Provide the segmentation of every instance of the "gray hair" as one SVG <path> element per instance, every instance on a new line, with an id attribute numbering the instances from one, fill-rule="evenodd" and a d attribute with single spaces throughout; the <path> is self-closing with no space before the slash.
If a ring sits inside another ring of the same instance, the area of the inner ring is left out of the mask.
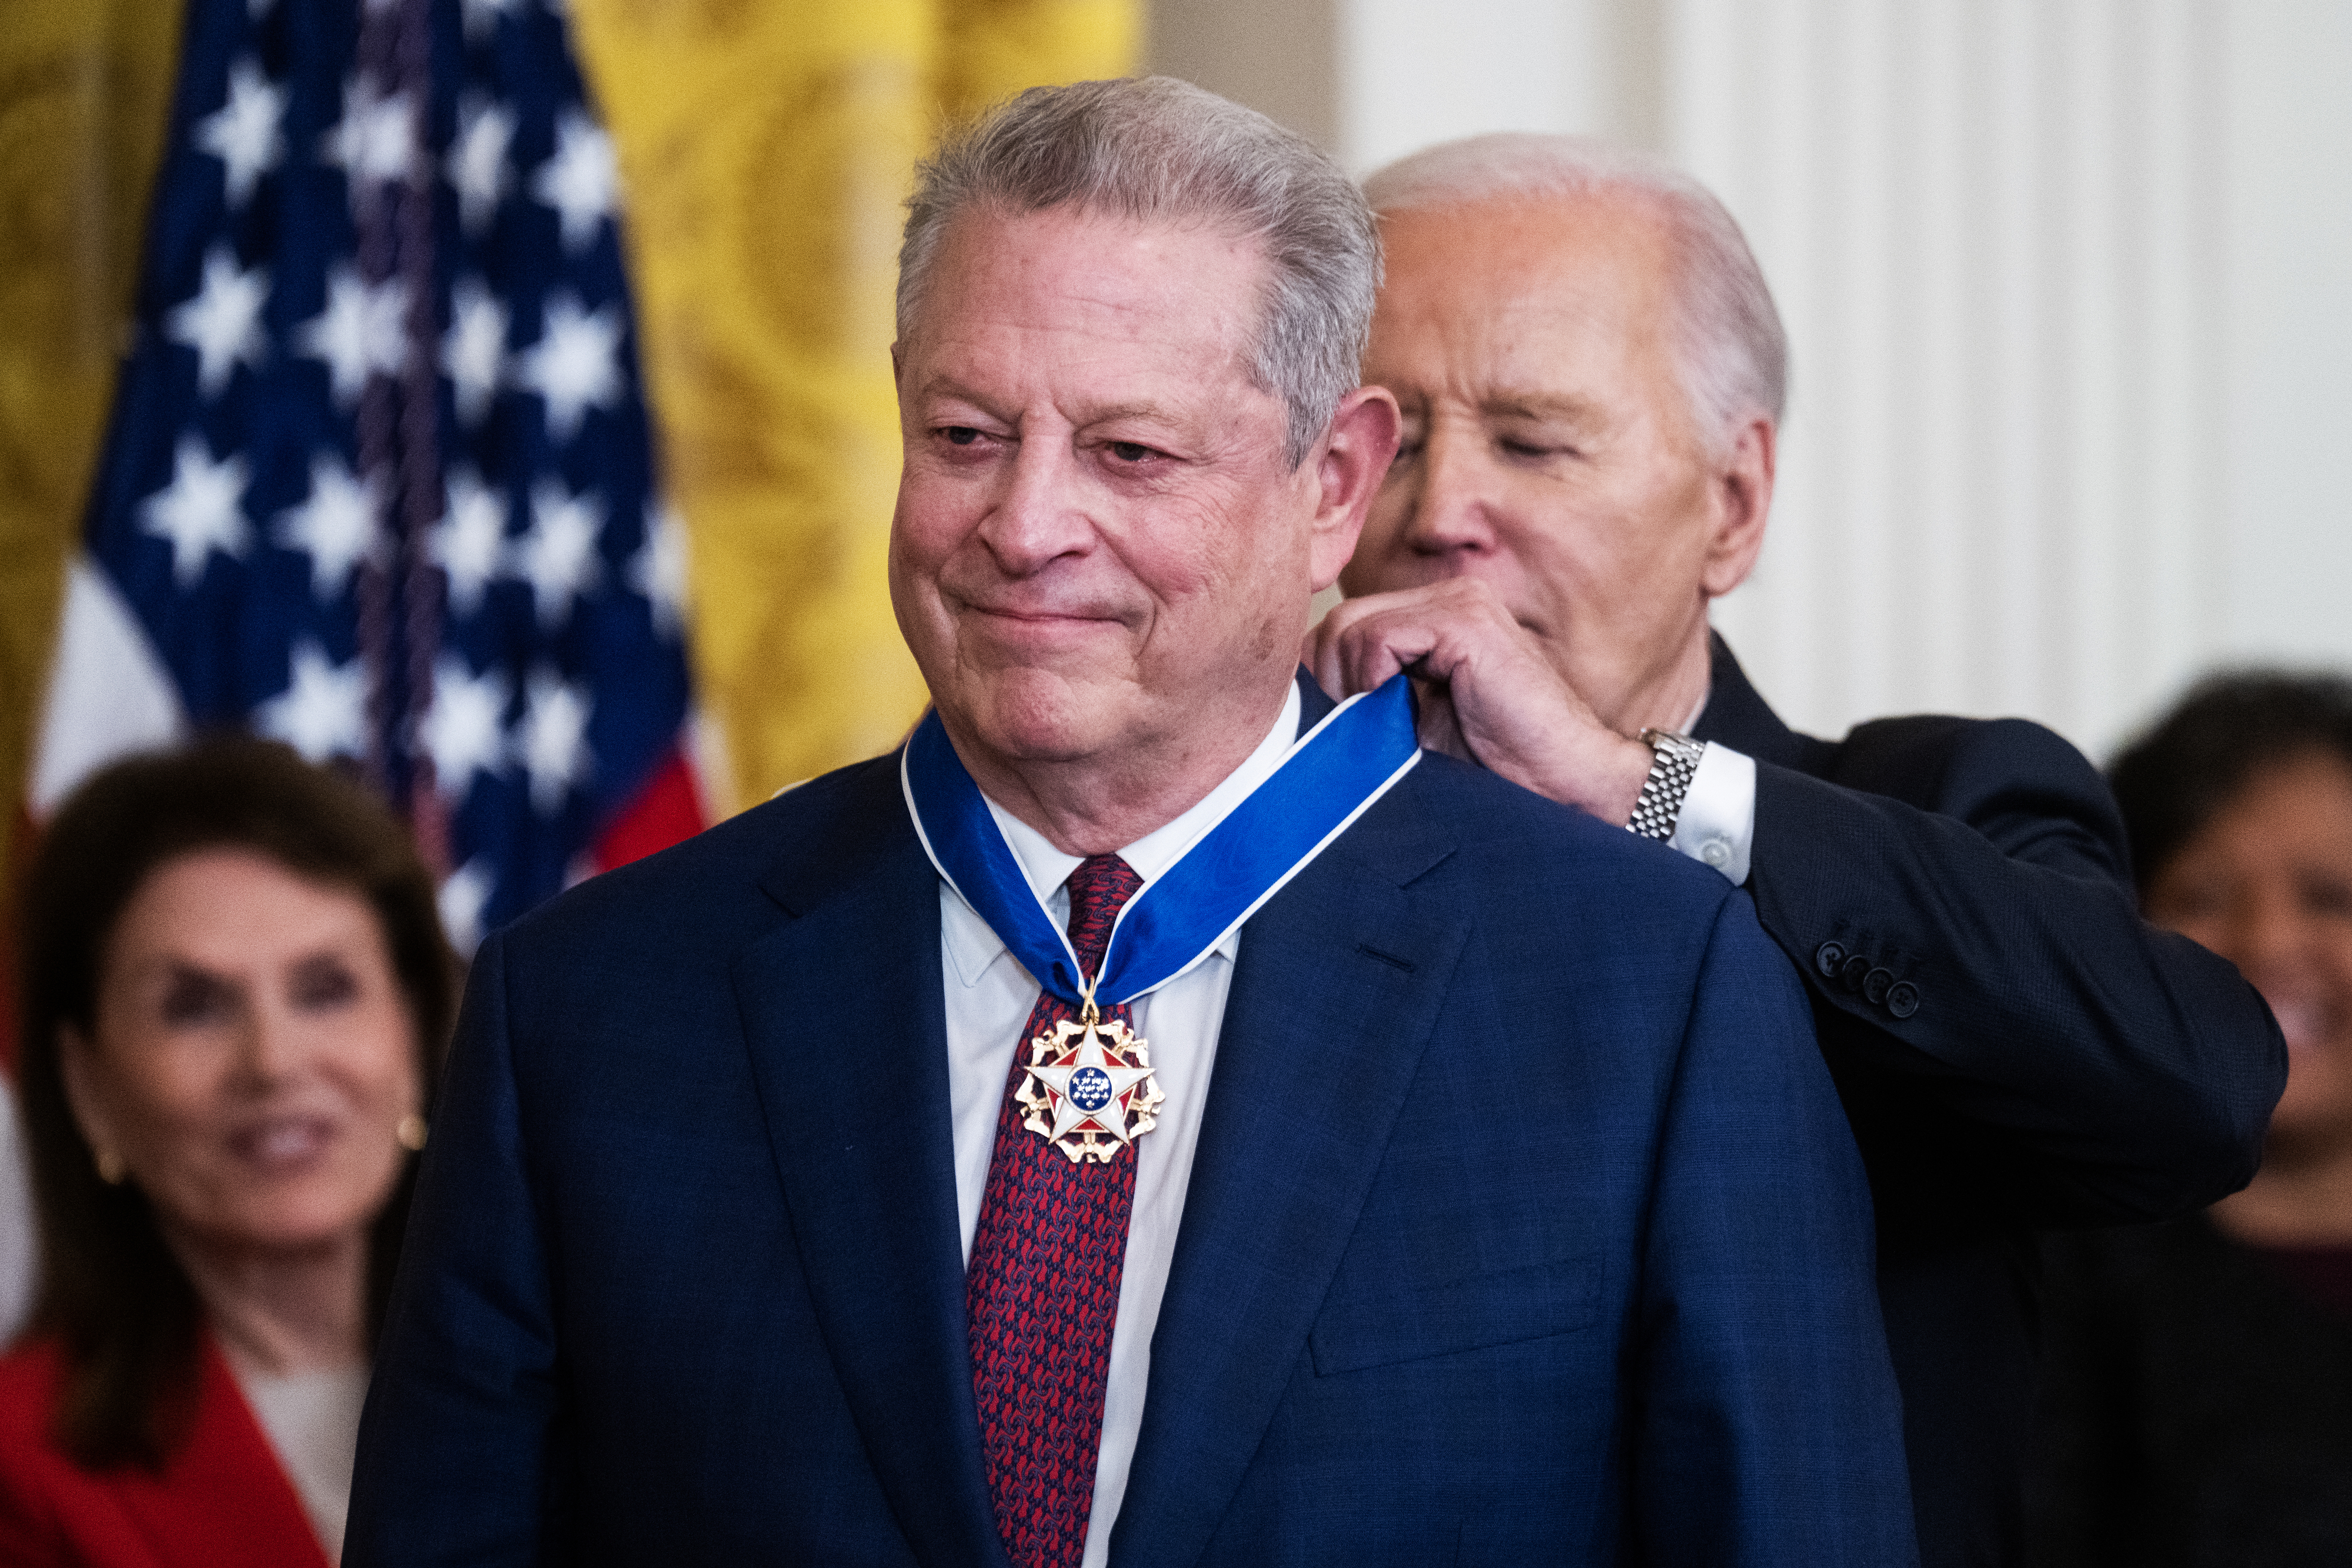
<path id="1" fill-rule="evenodd" d="M 1538 198 L 1625 193 L 1648 201 L 1665 222 L 1679 265 L 1675 286 L 1682 378 L 1699 434 L 1716 451 L 1726 449 L 1741 422 L 1761 412 L 1778 423 L 1784 414 L 1789 372 L 1787 339 L 1768 285 L 1737 223 L 1720 201 L 1698 182 L 1659 157 L 1587 138 L 1527 133 L 1496 133 L 1444 143 L 1408 156 L 1378 171 L 1364 184 L 1369 202 L 1381 214 L 1516 196 Z"/>
<path id="2" fill-rule="evenodd" d="M 1381 263 L 1376 225 L 1360 193 L 1334 161 L 1267 118 L 1179 79 L 1154 77 L 1032 89 L 950 136 L 919 169 L 899 256 L 896 328 L 902 340 L 909 334 L 947 227 L 964 209 L 983 204 L 1018 214 L 1066 204 L 1156 225 L 1199 225 L 1259 243 L 1267 262 L 1263 312 L 1249 363 L 1255 382 L 1286 404 L 1288 464 L 1301 463 L 1329 423 L 1341 399 L 1359 383 Z"/>

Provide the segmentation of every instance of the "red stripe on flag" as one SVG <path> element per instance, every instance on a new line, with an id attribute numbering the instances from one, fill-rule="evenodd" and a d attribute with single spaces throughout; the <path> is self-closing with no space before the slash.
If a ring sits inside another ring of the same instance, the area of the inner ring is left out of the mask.
<path id="1" fill-rule="evenodd" d="M 604 830 L 593 847 L 593 862 L 598 872 L 610 870 L 668 847 L 696 834 L 707 824 L 691 766 L 683 753 L 674 747 L 653 777 Z"/>

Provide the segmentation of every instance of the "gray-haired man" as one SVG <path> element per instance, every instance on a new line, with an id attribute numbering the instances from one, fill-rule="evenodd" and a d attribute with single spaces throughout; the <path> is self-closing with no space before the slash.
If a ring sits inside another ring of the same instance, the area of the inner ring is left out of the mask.
<path id="1" fill-rule="evenodd" d="M 2029 1227 L 2155 1219 L 2242 1186 L 2284 1077 L 2284 1046 L 2259 998 L 2223 961 L 2136 918 L 2121 826 L 2100 778 L 2063 740 L 2025 722 L 1916 717 L 1865 724 L 1832 745 L 1781 725 L 1708 627 L 1707 603 L 1738 585 L 1758 558 L 1772 493 L 1788 353 L 1769 289 L 1729 214 L 1686 175 L 1641 156 L 1564 139 L 1506 134 L 1432 148 L 1371 178 L 1390 260 L 1365 371 L 1401 400 L 1406 434 L 1343 582 L 1352 596 L 1318 628 L 1309 660 L 1333 693 L 1364 689 L 1408 664 L 1425 677 L 1424 734 L 1542 793 L 1661 840 L 1752 892 L 1758 915 L 1810 988 L 1822 1046 L 1872 1173 L 1887 1333 L 1903 1386 L 1922 1556 L 1937 1566 L 2016 1560 L 2020 1448 L 2033 1379 L 2033 1260 Z"/>
<path id="2" fill-rule="evenodd" d="M 1396 443 L 1394 400 L 1354 384 L 1378 258 L 1370 211 L 1334 165 L 1261 118 L 1181 84 L 1152 79 L 1030 93 L 940 153 L 911 204 L 896 356 L 906 455 L 891 549 L 893 601 L 937 704 L 901 753 L 818 779 L 673 852 L 590 883 L 483 946 L 436 1124 L 362 1442 L 347 1563 L 413 1565 L 548 1561 L 940 1564 L 1474 1563 L 1902 1564 L 1911 1554 L 1896 1400 L 1875 1311 L 1864 1181 L 1794 981 L 1723 880 L 1456 760 L 1421 756 L 1402 682 L 1338 710 L 1295 666 L 1313 594 L 1337 579 Z"/>

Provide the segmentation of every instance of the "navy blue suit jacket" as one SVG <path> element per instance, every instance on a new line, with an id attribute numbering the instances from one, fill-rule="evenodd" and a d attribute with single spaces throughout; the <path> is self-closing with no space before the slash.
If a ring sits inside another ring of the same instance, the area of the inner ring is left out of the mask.
<path id="1" fill-rule="evenodd" d="M 1151 1364 L 1144 1420 L 1111 1550 L 1114 1564 L 1563 1563 L 1899 1565 L 1913 1558 L 1897 1398 L 1875 1306 L 1867 1187 L 1793 975 L 1720 876 L 1469 768 L 1430 757 L 1245 925 Z M 347 1563 L 704 1563 L 999 1564 L 969 1371 L 943 1020 L 938 890 L 886 758 L 818 779 L 665 854 L 591 882 L 484 945 L 438 1110 L 362 1429 Z"/>
<path id="2" fill-rule="evenodd" d="M 2072 745 L 2037 724 L 1923 716 L 1872 721 L 1833 743 L 1792 732 L 1773 714 L 1717 638 L 1709 701 L 1696 732 L 1757 758 L 1756 831 L 1749 882 L 1761 923 L 1805 977 L 1821 1040 L 1872 1176 L 1887 1336 L 1903 1388 L 1923 1560 L 1933 1568 L 1993 1568 L 2021 1561 L 2021 1459 L 2037 1370 L 2035 1228 L 2154 1220 L 2214 1201 L 2250 1180 L 2285 1071 L 2284 1042 L 2259 996 L 2226 960 L 2138 918 L 2120 818 L 2102 778 Z"/>

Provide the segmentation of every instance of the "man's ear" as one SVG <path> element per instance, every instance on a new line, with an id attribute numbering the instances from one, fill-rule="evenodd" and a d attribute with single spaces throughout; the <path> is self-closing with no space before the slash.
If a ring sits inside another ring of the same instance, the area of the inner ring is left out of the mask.
<path id="1" fill-rule="evenodd" d="M 1777 456 L 1777 432 L 1773 420 L 1758 413 L 1739 428 L 1728 455 L 1717 465 L 1711 479 L 1712 532 L 1702 572 L 1701 588 L 1709 599 L 1719 597 L 1738 586 L 1753 570 L 1763 542 L 1774 486 Z"/>
<path id="2" fill-rule="evenodd" d="M 1394 456 L 1401 438 L 1401 413 L 1393 395 L 1384 388 L 1366 385 L 1350 392 L 1341 401 L 1318 451 L 1309 456 L 1317 486 L 1317 505 L 1310 543 L 1313 586 L 1318 592 L 1334 584 L 1352 553 L 1372 502 Z"/>

